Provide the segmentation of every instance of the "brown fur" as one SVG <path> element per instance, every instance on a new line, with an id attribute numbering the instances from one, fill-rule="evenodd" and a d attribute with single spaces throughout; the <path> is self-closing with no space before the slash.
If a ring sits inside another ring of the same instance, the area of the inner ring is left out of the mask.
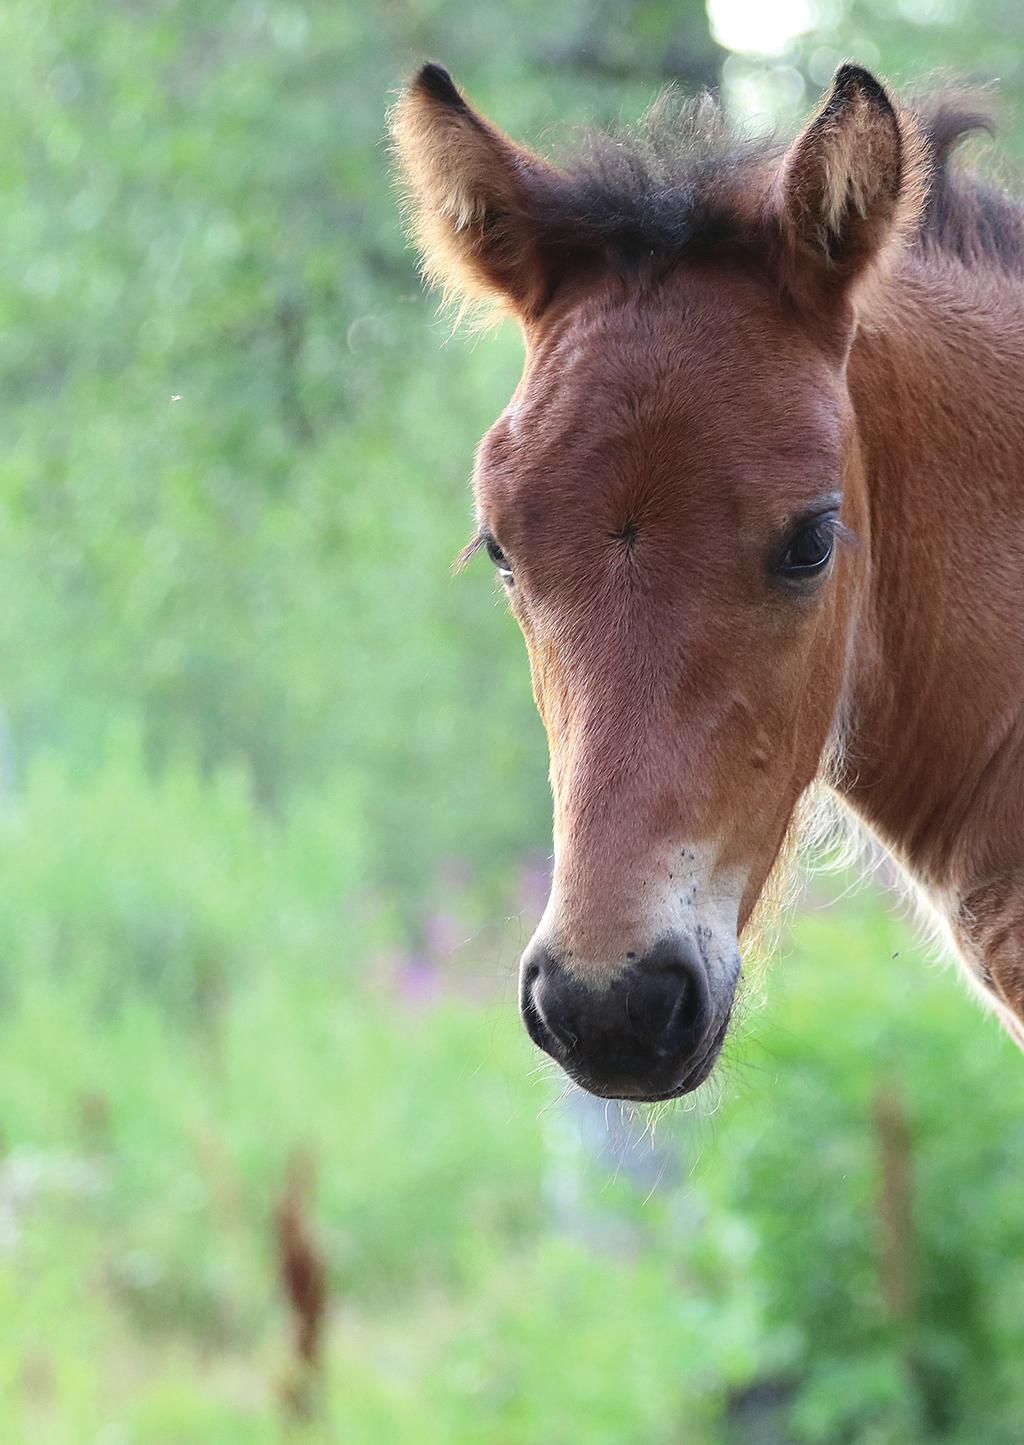
<path id="1" fill-rule="evenodd" d="M 676 150 L 655 130 L 630 153 L 595 141 L 589 160 L 555 167 L 526 154 L 480 120 L 436 68 L 415 80 L 396 110 L 395 131 L 430 275 L 459 291 L 490 294 L 520 318 L 528 351 L 521 385 L 480 449 L 475 483 L 481 532 L 500 547 L 515 578 L 508 597 L 527 639 L 537 701 L 550 738 L 556 845 L 555 889 L 542 929 L 579 973 L 599 981 L 650 946 L 673 908 L 708 933 L 704 959 L 727 958 L 726 915 L 741 929 L 752 912 L 803 792 L 832 757 L 832 785 L 932 900 L 1004 1021 L 1024 1020 L 1024 225 L 1014 204 L 949 170 L 949 150 L 980 118 L 941 103 L 910 114 L 864 71 L 843 66 L 817 112 L 789 148 L 736 142 L 708 102 L 685 111 Z M 779 582 L 776 561 L 796 527 L 834 492 L 841 510 L 834 559 L 819 584 Z"/>

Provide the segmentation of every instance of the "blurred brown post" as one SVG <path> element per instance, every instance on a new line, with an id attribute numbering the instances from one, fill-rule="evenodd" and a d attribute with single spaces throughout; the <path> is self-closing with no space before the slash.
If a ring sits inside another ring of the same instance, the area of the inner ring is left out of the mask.
<path id="1" fill-rule="evenodd" d="M 873 1117 L 879 1152 L 880 1182 L 878 1206 L 879 1222 L 879 1272 L 882 1294 L 893 1322 L 906 1325 L 913 1314 L 913 1267 L 912 1166 L 910 1133 L 902 1096 L 897 1085 L 889 1080 L 878 1087 L 873 1100 Z"/>
<path id="2" fill-rule="evenodd" d="M 313 1176 L 312 1161 L 296 1152 L 289 1161 L 284 1187 L 275 1211 L 275 1231 L 280 1283 L 291 1316 L 294 1352 L 294 1371 L 283 1391 L 285 1406 L 293 1415 L 304 1416 L 311 1412 L 313 1396 L 322 1371 L 322 1343 L 327 1301 L 327 1273 L 325 1263 L 317 1247 L 309 1221 Z"/>

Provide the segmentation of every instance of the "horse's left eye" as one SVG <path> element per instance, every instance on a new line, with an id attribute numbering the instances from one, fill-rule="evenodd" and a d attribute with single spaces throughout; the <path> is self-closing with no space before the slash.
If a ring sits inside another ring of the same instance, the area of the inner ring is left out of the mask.
<path id="1" fill-rule="evenodd" d="M 801 527 L 791 538 L 779 564 L 779 572 L 784 576 L 797 579 L 813 576 L 822 572 L 830 560 L 834 549 L 835 517 L 824 517 Z"/>
<path id="2" fill-rule="evenodd" d="M 513 579 L 513 573 L 506 555 L 493 537 L 489 536 L 486 539 L 486 549 L 499 574 L 504 580 L 510 583 Z"/>

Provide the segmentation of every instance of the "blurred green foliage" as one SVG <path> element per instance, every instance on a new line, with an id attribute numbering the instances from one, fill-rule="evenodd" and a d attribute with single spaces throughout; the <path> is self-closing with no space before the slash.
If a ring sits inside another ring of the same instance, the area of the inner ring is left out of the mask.
<path id="1" fill-rule="evenodd" d="M 772 979 L 770 1005 L 749 1017 L 722 1066 L 721 1100 L 663 1117 L 648 1137 L 599 1105 L 556 1106 L 508 998 L 481 1002 L 457 974 L 426 999 L 394 955 L 351 957 L 352 927 L 324 895 L 326 830 L 313 809 L 271 827 L 234 774 L 206 781 L 183 764 L 147 779 L 138 750 L 125 740 L 90 777 L 53 764 L 33 770 L 3 831 L 0 943 L 5 966 L 0 1068 L 4 1152 L 0 1166 L 0 1398 L 5 1440 L 171 1442 L 290 1439 L 283 1405 L 290 1374 L 287 1311 L 277 1285 L 272 1214 L 296 1151 L 316 1168 L 307 1208 L 328 1273 L 330 1308 L 321 1396 L 301 1438 L 376 1441 L 722 1445 L 726 1442 L 1017 1442 L 1024 1424 L 1017 1346 L 1024 1238 L 1019 1199 L 1024 1130 L 1024 1079 L 1014 1049 L 965 997 L 956 979 L 901 959 L 906 931 L 862 896 L 804 916 L 794 953 Z M 880 1099 L 903 1117 L 913 1210 L 897 1243 L 908 1306 L 894 1315 L 885 1272 L 884 1148 L 875 1116 Z"/>
<path id="2" fill-rule="evenodd" d="M 481 566 L 454 580 L 448 566 L 470 529 L 466 477 L 474 443 L 515 385 L 520 353 L 514 333 L 445 342 L 401 239 L 387 174 L 382 117 L 395 85 L 425 55 L 444 60 L 504 127 L 537 143 L 566 124 L 636 115 L 662 82 L 723 83 L 737 103 L 790 115 L 802 109 L 845 53 L 904 77 L 944 64 L 1017 95 L 1021 59 L 1004 43 L 1015 7 L 992 0 L 817 1 L 815 24 L 771 56 L 725 54 L 697 2 L 407 0 L 372 9 L 323 1 L 8 0 L 0 12 L 2 240 L 0 518 L 0 1007 L 0 1440 L 48 1445 L 309 1440 L 465 1445 L 905 1445 L 932 1440 L 1009 1445 L 1024 1437 L 1024 1389 L 1018 1377 L 1024 1079 L 1010 1047 L 945 978 L 908 959 L 905 933 L 865 897 L 807 915 L 765 1010 L 752 1011 L 723 1069 L 722 1105 L 663 1118 L 649 1143 L 627 1119 L 595 1113 L 541 1072 L 514 1015 L 514 959 L 532 918 L 549 827 L 544 745 L 518 640 Z M 323 1377 L 301 1423 L 274 1242 L 274 1211 L 295 1158 L 310 1160 L 309 1223 L 329 1276 Z M 891 1217 L 892 1168 L 909 1171 L 910 1217 Z"/>

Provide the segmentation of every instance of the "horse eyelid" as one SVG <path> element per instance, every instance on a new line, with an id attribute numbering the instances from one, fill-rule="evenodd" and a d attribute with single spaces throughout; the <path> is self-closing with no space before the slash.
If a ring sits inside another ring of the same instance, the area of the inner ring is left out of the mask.
<path id="1" fill-rule="evenodd" d="M 855 547 L 862 545 L 859 534 L 842 522 L 837 515 L 840 503 L 838 499 L 833 504 L 822 507 L 795 519 L 790 528 L 789 536 L 794 537 L 803 530 L 825 525 L 829 527 L 836 542 Z"/>
<path id="2" fill-rule="evenodd" d="M 810 527 L 827 523 L 835 527 L 839 527 L 838 515 L 843 501 L 839 493 L 830 494 L 826 493 L 800 513 L 791 517 L 788 528 L 791 535 Z"/>

